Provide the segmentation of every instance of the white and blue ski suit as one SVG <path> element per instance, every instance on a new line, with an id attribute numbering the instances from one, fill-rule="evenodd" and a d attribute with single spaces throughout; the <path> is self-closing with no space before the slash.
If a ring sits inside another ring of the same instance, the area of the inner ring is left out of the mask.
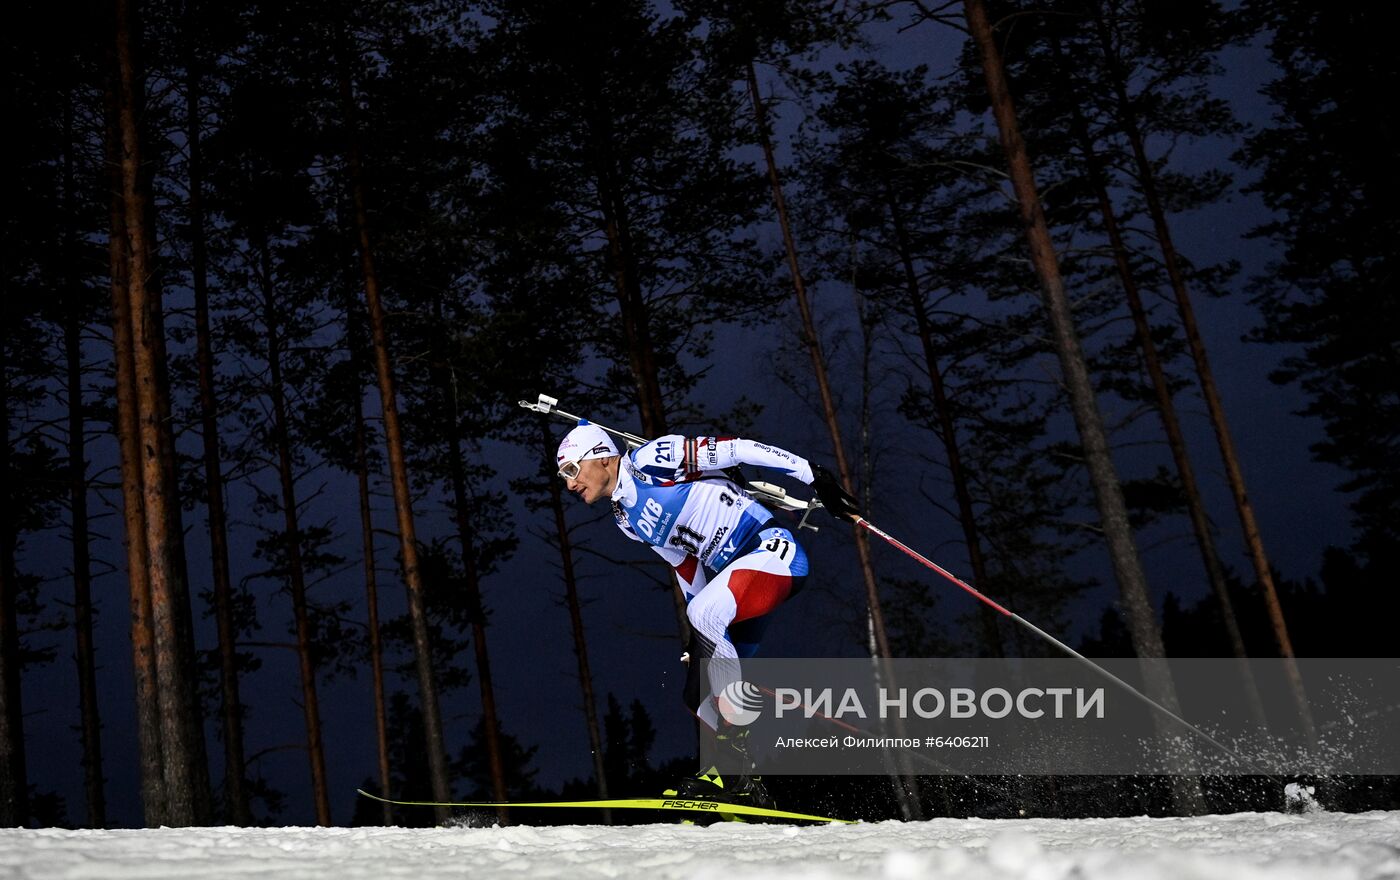
<path id="1" fill-rule="evenodd" d="M 755 653 L 772 611 L 801 588 L 809 571 L 807 556 L 790 531 L 775 522 L 772 513 L 752 498 L 724 472 L 741 464 L 781 471 L 810 485 L 814 477 L 808 461 L 779 448 L 739 438 L 666 435 L 622 456 L 612 507 L 618 527 L 632 539 L 648 544 L 675 569 L 687 602 L 687 615 L 691 628 L 686 703 L 709 727 L 718 728 L 720 715 L 716 700 L 726 685 L 739 679 L 738 661 Z M 707 665 L 710 688 L 706 689 L 699 670 Z"/>

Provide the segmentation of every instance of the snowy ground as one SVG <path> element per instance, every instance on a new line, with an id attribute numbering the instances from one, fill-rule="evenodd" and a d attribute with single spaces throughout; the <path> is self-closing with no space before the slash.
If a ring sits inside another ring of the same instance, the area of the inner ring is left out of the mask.
<path id="1" fill-rule="evenodd" d="M 1293 880 L 1400 880 L 1400 812 L 1292 816 L 1256 813 L 1182 819 L 958 820 L 813 827 L 725 824 L 710 827 L 658 825 L 609 828 L 591 826 L 440 829 L 321 829 L 301 828 L 102 831 L 0 830 L 0 879 L 145 878 L 247 878 L 365 880 L 456 878 L 624 878 L 714 880 L 759 877 L 806 878 L 951 878 L 973 880 Z"/>

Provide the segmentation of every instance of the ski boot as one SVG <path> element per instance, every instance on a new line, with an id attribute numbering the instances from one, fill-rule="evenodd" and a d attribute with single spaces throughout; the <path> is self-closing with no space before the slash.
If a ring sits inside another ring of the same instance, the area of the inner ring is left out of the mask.
<path id="1" fill-rule="evenodd" d="M 706 770 L 681 780 L 675 787 L 666 789 L 662 796 L 698 800 L 703 800 L 773 809 L 777 805 L 767 791 L 760 777 L 743 775 L 722 775 L 712 766 Z M 685 819 L 682 824 L 708 824 L 715 819 L 737 822 L 762 821 L 761 817 L 751 817 L 727 812 L 720 808 L 716 816 L 705 819 Z"/>
<path id="2" fill-rule="evenodd" d="M 731 784 L 728 788 L 726 801 L 770 809 L 776 808 L 776 804 L 763 784 L 761 776 L 754 774 L 756 767 L 748 751 L 749 730 L 722 721 L 715 737 L 719 749 L 727 749 L 732 757 L 737 757 L 737 765 L 740 769 L 737 774 L 730 774 Z"/>
<path id="3" fill-rule="evenodd" d="M 751 774 L 755 767 L 747 752 L 747 731 L 728 724 L 723 724 L 716 736 L 717 745 L 722 749 L 730 749 L 730 758 L 737 754 L 740 772 L 723 774 L 714 766 L 682 780 L 675 787 L 664 792 L 663 796 L 702 800 L 709 800 L 772 809 L 777 806 L 759 776 Z M 726 821 L 749 821 L 744 816 L 720 812 L 719 816 Z"/>

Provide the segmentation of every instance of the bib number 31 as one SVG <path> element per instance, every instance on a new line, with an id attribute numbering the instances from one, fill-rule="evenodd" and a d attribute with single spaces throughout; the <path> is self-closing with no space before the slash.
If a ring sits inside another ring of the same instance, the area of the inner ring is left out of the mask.
<path id="1" fill-rule="evenodd" d="M 777 555 L 780 560 L 785 560 L 791 549 L 792 543 L 788 540 L 780 536 L 775 536 L 762 545 L 764 549 Z"/>

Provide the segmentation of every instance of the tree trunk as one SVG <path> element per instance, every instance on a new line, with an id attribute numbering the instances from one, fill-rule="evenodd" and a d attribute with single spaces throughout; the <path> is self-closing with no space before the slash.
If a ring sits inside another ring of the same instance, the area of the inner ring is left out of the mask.
<path id="1" fill-rule="evenodd" d="M 0 512 L 0 828 L 24 827 L 29 821 L 28 787 L 23 729 L 17 601 L 19 586 L 15 563 L 16 527 L 7 504 Z M 0 345 L 0 427 L 4 434 L 4 445 L 0 460 L 0 471 L 7 479 L 11 472 L 8 397 L 8 366 L 5 346 Z"/>
<path id="2" fill-rule="evenodd" d="M 662 436 L 668 432 L 666 413 L 660 387 L 659 374 L 650 333 L 647 310 L 642 296 L 630 245 L 625 209 L 619 197 L 615 202 L 604 197 L 605 228 L 624 336 L 628 350 L 629 364 L 638 393 L 638 401 L 644 436 L 652 438 Z"/>
<path id="3" fill-rule="evenodd" d="M 186 136 L 192 285 L 194 296 L 200 417 L 215 615 L 218 633 L 222 736 L 224 748 L 224 810 L 227 821 L 235 825 L 248 825 L 252 822 L 247 788 L 243 736 L 243 717 L 236 649 L 236 632 L 227 538 L 227 522 L 217 412 L 215 364 L 210 323 L 202 181 L 200 90 L 200 71 L 192 36 L 188 36 L 186 107 Z M 192 32 L 197 4 L 192 0 L 186 4 L 186 20 Z"/>
<path id="4" fill-rule="evenodd" d="M 1129 525 L 1127 510 L 1064 287 L 1048 226 L 1037 191 L 1030 159 L 1021 136 L 1003 67 L 982 0 L 965 0 L 964 9 L 970 32 L 978 50 L 1033 263 L 1039 282 L 1100 515 L 1100 522 L 1120 590 L 1121 604 L 1137 656 L 1141 658 L 1147 694 L 1173 712 L 1180 712 L 1174 687 L 1164 661 L 1164 650 L 1148 593 L 1148 587 Z M 1176 809 L 1183 814 L 1199 814 L 1205 809 L 1198 779 L 1174 774 L 1172 785 Z M 1177 732 L 1156 712 L 1153 719 L 1164 738 Z"/>
<path id="5" fill-rule="evenodd" d="M 614 267 L 614 281 L 631 370 L 637 391 L 644 436 L 652 438 L 669 433 L 655 356 L 650 337 L 646 309 L 634 271 L 625 223 L 618 216 L 621 211 L 620 199 L 615 205 L 608 196 L 609 186 L 605 183 L 600 186 L 604 192 L 605 233 L 608 240 L 610 259 Z M 684 594 L 672 571 L 672 599 L 681 642 L 684 646 L 689 640 L 689 627 Z"/>
<path id="6" fill-rule="evenodd" d="M 560 560 L 565 586 L 584 712 L 596 782 L 596 794 L 601 799 L 607 799 L 609 795 L 604 760 L 603 745 L 598 722 L 596 702 L 592 681 L 573 558 L 571 538 L 563 506 L 559 480 L 551 478 L 548 482 L 551 507 L 559 540 Z M 542 447 L 547 461 L 552 460 L 554 444 L 546 422 L 542 418 L 540 423 Z M 605 823 L 612 824 L 612 810 L 605 810 L 602 817 Z"/>
<path id="7" fill-rule="evenodd" d="M 445 325 L 440 298 L 433 302 L 435 317 L 434 347 L 438 350 L 432 366 L 447 414 L 445 437 L 448 449 L 448 467 L 453 499 L 453 516 L 461 547 L 464 578 L 467 590 L 467 601 L 483 716 L 488 757 L 494 799 L 500 803 L 508 800 L 499 732 L 499 724 L 486 633 L 486 615 L 482 599 L 466 477 L 458 431 L 459 417 L 454 379 L 446 362 L 446 347 L 440 331 Z M 509 812 L 503 807 L 496 810 L 501 824 L 509 824 Z"/>
<path id="8" fill-rule="evenodd" d="M 173 575 L 170 580 L 176 664 L 186 682 L 176 689 L 180 696 L 183 740 L 190 744 L 187 760 L 197 823 L 204 824 L 212 819 L 213 810 L 204 739 L 203 712 L 197 688 L 198 653 L 195 645 L 186 553 L 173 413 L 164 331 L 163 291 L 160 273 L 156 271 L 155 251 L 148 251 L 148 266 L 153 267 L 146 281 L 151 328 L 147 336 L 152 345 L 158 432 L 164 482 L 162 491 L 167 501 L 164 531 L 167 537 Z M 142 191 L 147 194 L 144 212 L 147 241 L 153 244 L 159 240 L 154 189 L 154 167 L 144 161 L 141 169 Z"/>
<path id="9" fill-rule="evenodd" d="M 819 337 L 815 329 L 813 317 L 788 216 L 780 178 L 778 173 L 768 128 L 766 111 L 759 90 L 754 64 L 750 62 L 747 69 L 748 86 L 776 211 L 782 234 L 795 297 L 800 312 L 802 341 L 811 358 L 825 421 L 830 435 L 839 477 L 844 488 L 853 494 L 853 482 Z M 855 530 L 855 541 L 874 629 L 874 638 L 879 657 L 890 657 L 886 630 L 867 538 L 861 530 Z"/>
<path id="10" fill-rule="evenodd" d="M 667 416 L 649 324 L 648 309 L 642 292 L 634 253 L 631 243 L 629 214 L 619 185 L 616 162 L 612 154 L 612 135 L 610 124 L 595 111 L 592 128 L 596 157 L 595 175 L 614 286 L 631 372 L 635 387 L 644 436 L 651 438 L 663 436 L 669 432 Z M 671 595 L 679 640 L 682 647 L 688 646 L 691 637 L 685 595 L 675 571 L 670 569 Z M 697 738 L 697 755 L 709 729 L 697 717 L 694 722 Z"/>
<path id="11" fill-rule="evenodd" d="M 412 501 L 396 398 L 396 387 L 370 233 L 351 83 L 348 74 L 342 71 L 340 82 L 341 98 L 347 118 L 347 158 L 359 254 L 374 352 L 399 536 L 404 578 L 412 628 L 429 769 L 434 801 L 445 802 L 451 800 L 439 702 L 432 664 L 431 640 L 424 600 L 424 588 L 419 564 Z M 435 814 L 438 823 L 446 822 L 451 816 L 447 807 L 436 807 Z M 341 58 L 342 66 L 349 60 Z"/>
<path id="12" fill-rule="evenodd" d="M 1217 551 L 1209 519 L 1189 455 L 1169 385 L 1152 335 L 1152 331 L 1129 260 L 1128 254 L 1107 187 L 1107 174 L 1102 160 L 1096 152 L 1085 121 L 1076 104 L 1072 103 L 1072 126 L 1085 158 L 1119 276 L 1127 299 L 1144 365 L 1150 380 L 1156 405 L 1181 482 L 1192 527 L 1213 594 L 1217 600 L 1234 656 L 1240 660 L 1239 667 L 1254 718 L 1262 725 L 1265 721 L 1263 705 L 1247 660 L 1247 654 L 1229 593 L 1225 572 Z"/>
<path id="13" fill-rule="evenodd" d="M 391 797 L 391 785 L 383 666 L 377 594 L 377 576 L 374 546 L 374 535 L 370 497 L 370 478 L 364 416 L 360 390 L 356 388 L 354 437 L 356 470 L 366 590 L 366 601 L 378 763 L 381 793 L 385 797 Z M 381 805 L 385 827 L 394 825 L 394 806 L 387 802 Z M 351 357 L 359 364 L 358 343 L 351 339 Z"/>
<path id="14" fill-rule="evenodd" d="M 830 435 L 839 478 L 844 488 L 853 494 L 854 483 L 847 458 L 819 337 L 816 330 L 794 239 L 789 222 L 782 186 L 773 152 L 766 112 L 759 89 L 754 62 L 747 64 L 747 82 L 776 212 L 782 234 L 795 297 L 801 317 L 801 338 L 811 358 L 826 424 Z M 866 591 L 869 620 L 877 658 L 889 658 L 891 654 L 868 539 L 864 531 L 857 528 L 853 534 Z M 916 799 L 907 795 L 905 786 L 895 786 L 906 820 L 920 818 L 920 808 Z"/>
<path id="15" fill-rule="evenodd" d="M 608 255 L 630 369 L 637 391 L 644 436 L 654 438 L 668 434 L 666 410 L 659 378 L 659 371 L 649 325 L 647 306 L 641 288 L 634 250 L 631 243 L 630 220 L 619 182 L 617 165 L 612 149 L 613 134 L 610 123 L 595 109 L 590 127 L 595 153 L 595 175 L 608 250 Z"/>
<path id="16" fill-rule="evenodd" d="M 64 290 L 67 298 L 64 327 L 64 345 L 67 370 L 70 525 L 73 550 L 75 657 L 77 666 L 83 754 L 84 788 L 88 828 L 103 828 L 106 824 L 100 716 L 98 705 L 93 627 L 85 446 L 86 437 L 81 350 L 81 334 L 83 327 L 82 301 L 86 291 L 75 276 L 77 264 L 76 219 L 72 149 L 73 137 L 72 102 L 64 107 L 63 212 L 65 219 L 64 248 Z"/>
<path id="17" fill-rule="evenodd" d="M 115 53 L 109 60 L 111 80 L 107 93 L 107 131 L 105 151 L 111 179 L 109 206 L 109 263 L 113 335 L 117 421 L 114 427 L 118 439 L 123 506 L 124 539 L 127 569 L 143 817 L 148 828 L 168 825 L 159 703 L 145 529 L 145 514 L 140 464 L 139 414 L 137 410 L 131 318 L 128 291 L 128 268 L 124 202 L 122 198 Z"/>
<path id="18" fill-rule="evenodd" d="M 1119 112 L 1119 120 L 1131 146 L 1141 191 L 1145 199 L 1175 298 L 1182 324 L 1220 450 L 1250 559 L 1263 595 L 1273 631 L 1288 677 L 1305 735 L 1309 741 L 1316 741 L 1316 730 L 1265 550 L 1220 396 L 1156 185 L 1154 173 L 1127 89 L 1126 81 L 1104 17 L 1100 10 L 1095 17 L 1103 54 L 1108 65 Z"/>
<path id="19" fill-rule="evenodd" d="M 932 327 L 922 293 L 919 288 L 912 252 L 902 214 L 894 197 L 887 189 L 886 200 L 889 208 L 910 306 L 913 312 L 929 379 L 932 401 L 939 427 L 938 434 L 944 449 L 958 507 L 960 524 L 963 532 L 974 582 L 980 588 L 989 583 L 986 566 L 966 471 L 963 465 L 956 430 L 932 336 Z M 997 612 L 984 604 L 979 604 L 979 615 L 990 656 L 1004 656 L 1005 652 L 999 629 Z"/>
<path id="20" fill-rule="evenodd" d="M 616 298 L 632 376 L 636 390 L 644 437 L 653 438 L 669 433 L 668 422 L 657 362 L 649 325 L 649 314 L 641 289 L 631 238 L 628 212 L 618 184 L 616 166 L 611 147 L 612 134 L 607 122 L 595 117 L 592 127 L 596 156 L 595 174 Z M 672 571 L 672 599 L 681 645 L 689 643 L 689 627 L 683 590 Z"/>
<path id="21" fill-rule="evenodd" d="M 876 321 L 870 313 L 857 285 L 852 281 L 852 292 L 862 339 L 861 354 L 859 433 L 859 451 L 862 494 L 860 508 L 869 511 L 874 503 L 874 466 L 872 426 L 873 412 L 872 408 L 874 379 L 872 374 Z M 911 759 L 904 751 L 884 748 L 886 767 L 896 767 L 896 778 L 890 779 L 906 819 L 922 818 L 922 784 L 914 771 Z M 891 669 L 881 669 L 886 659 L 874 655 L 872 650 L 872 665 L 876 670 L 876 682 L 892 689 L 897 685 Z M 947 779 L 935 779 L 931 781 L 945 816 L 952 814 L 952 804 L 948 794 Z M 899 737 L 908 737 L 904 719 L 896 716 L 894 726 Z M 874 636 L 873 616 L 867 607 L 867 637 Z"/>
<path id="22" fill-rule="evenodd" d="M 274 295 L 269 241 L 264 236 L 261 249 L 261 280 L 270 383 L 269 390 L 273 413 L 273 430 L 283 511 L 285 549 L 291 590 L 308 754 L 317 822 L 320 826 L 330 826 L 331 820 L 316 680 L 316 672 L 311 652 L 311 635 L 307 604 L 305 573 L 295 487 L 294 467 L 280 359 L 281 353 L 280 330 Z"/>
<path id="23" fill-rule="evenodd" d="M 118 126 L 121 138 L 121 178 L 127 252 L 127 278 L 137 410 L 139 415 L 140 459 L 151 604 L 168 824 L 182 826 L 204 822 L 208 788 L 201 733 L 194 717 L 193 665 L 188 646 L 188 597 L 183 579 L 182 538 L 178 529 L 178 498 L 173 478 L 172 443 L 168 434 L 168 397 L 162 393 L 165 356 L 158 288 L 151 282 L 154 270 L 149 183 L 143 172 L 137 120 L 141 86 L 134 63 L 131 0 L 116 0 L 116 50 L 118 66 Z"/>

